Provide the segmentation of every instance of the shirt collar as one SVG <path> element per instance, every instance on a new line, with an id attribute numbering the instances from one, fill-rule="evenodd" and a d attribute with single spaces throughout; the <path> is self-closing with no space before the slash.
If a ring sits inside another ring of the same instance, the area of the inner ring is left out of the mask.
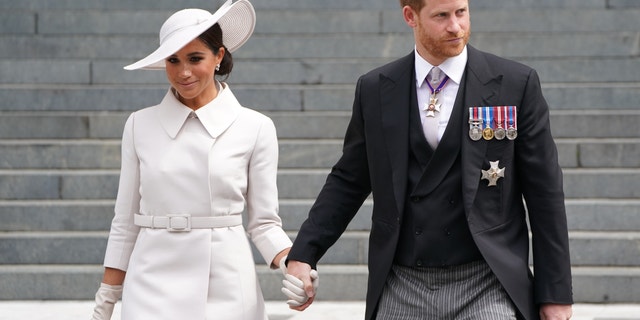
<path id="1" fill-rule="evenodd" d="M 207 104 L 196 110 L 195 113 L 211 137 L 216 138 L 226 130 L 235 120 L 241 106 L 231 91 L 225 83 L 223 83 L 217 97 Z M 177 136 L 193 110 L 183 104 L 176 98 L 171 89 L 169 89 L 159 106 L 159 114 L 160 122 L 167 133 L 172 139 Z"/>
<path id="2" fill-rule="evenodd" d="M 468 58 L 467 51 L 467 46 L 465 45 L 462 52 L 458 55 L 447 59 L 441 64 L 438 67 L 454 82 L 459 85 L 461 81 Z M 419 55 L 416 48 L 415 50 L 415 67 L 417 86 L 421 86 L 427 75 L 434 66 L 432 65 Z"/>

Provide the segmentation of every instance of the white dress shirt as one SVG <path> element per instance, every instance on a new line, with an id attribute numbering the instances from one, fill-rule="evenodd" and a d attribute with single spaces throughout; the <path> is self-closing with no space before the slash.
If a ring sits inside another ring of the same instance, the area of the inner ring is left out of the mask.
<path id="1" fill-rule="evenodd" d="M 460 84 L 467 62 L 467 48 L 465 46 L 462 52 L 457 56 L 448 59 L 438 66 L 449 78 L 449 79 L 438 95 L 438 101 L 441 105 L 439 118 L 438 143 L 443 135 L 450 118 Z M 429 102 L 431 91 L 426 82 L 426 78 L 431 69 L 435 66 L 428 63 L 415 49 L 416 91 L 421 122 L 424 128 L 427 111 L 426 113 L 426 107 Z M 431 87 L 436 88 L 437 84 Z"/>

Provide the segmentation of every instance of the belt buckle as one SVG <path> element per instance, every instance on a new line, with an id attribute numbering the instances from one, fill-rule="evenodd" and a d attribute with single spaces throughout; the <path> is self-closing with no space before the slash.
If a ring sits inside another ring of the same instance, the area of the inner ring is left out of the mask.
<path id="1" fill-rule="evenodd" d="M 168 221 L 166 229 L 170 232 L 187 232 L 191 230 L 191 216 L 188 214 L 176 214 L 174 215 L 167 215 Z"/>

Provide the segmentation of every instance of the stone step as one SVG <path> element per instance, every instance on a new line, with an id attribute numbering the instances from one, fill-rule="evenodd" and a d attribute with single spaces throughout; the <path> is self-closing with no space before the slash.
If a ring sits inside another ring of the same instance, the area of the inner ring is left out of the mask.
<path id="1" fill-rule="evenodd" d="M 157 29 L 168 15 L 185 4 L 166 0 L 69 0 L 55 1 L 25 0 L 0 2 L 0 130 L 0 222 L 0 299 L 92 299 L 102 274 L 101 263 L 113 209 L 119 162 L 119 139 L 127 114 L 161 99 L 167 88 L 164 73 L 124 72 L 122 66 L 140 58 L 157 46 Z M 633 0 L 486 0 L 471 2 L 473 33 L 472 46 L 526 63 L 538 70 L 552 113 L 551 120 L 565 174 L 566 203 L 574 268 L 574 289 L 576 302 L 631 302 L 640 300 L 640 217 L 639 158 L 640 69 L 638 54 L 640 2 Z M 402 21 L 398 1 L 376 0 L 282 0 L 276 1 L 252 0 L 258 11 L 258 26 L 252 40 L 234 55 L 237 65 L 229 81 L 241 102 L 273 117 L 281 140 L 280 175 L 281 214 L 285 228 L 293 239 L 340 150 L 352 103 L 355 81 L 360 74 L 409 52 L 414 47 L 410 31 Z M 367 201 L 342 238 L 321 261 L 322 288 L 318 299 L 363 300 L 366 289 L 366 255 L 372 203 Z M 254 250 L 265 298 L 280 301 L 280 272 L 268 270 Z M 225 1 L 192 0 L 188 6 L 214 9 Z"/>
<path id="2" fill-rule="evenodd" d="M 80 232 L 7 232 L 0 234 L 0 264 L 100 264 L 103 260 L 108 232 L 92 232 L 82 231 Z M 571 253 L 571 261 L 574 266 L 640 266 L 640 231 L 621 232 L 573 231 L 569 233 Z M 368 243 L 369 233 L 358 231 L 346 231 L 321 260 L 321 263 L 336 264 L 365 264 L 368 256 Z M 254 248 L 254 255 L 256 263 L 264 263 L 263 259 Z M 291 239 L 295 238 L 295 234 L 291 233 Z"/>
<path id="3" fill-rule="evenodd" d="M 175 11 L 171 10 L 58 10 L 41 10 L 0 12 L 0 18 L 7 19 L 5 25 L 0 34 L 84 35 L 88 34 L 101 35 L 113 34 L 126 35 L 144 35 L 157 36 L 160 25 Z M 613 9 L 572 9 L 549 8 L 545 9 L 534 9 L 520 8 L 516 16 L 511 10 L 475 9 L 476 4 L 472 2 L 471 21 L 473 34 L 480 32 L 491 32 L 504 33 L 506 29 L 511 33 L 537 33 L 541 32 L 568 33 L 636 31 L 640 29 L 640 22 L 637 18 L 640 10 L 627 8 Z M 353 34 L 398 33 L 410 33 L 410 29 L 401 17 L 400 7 L 391 9 L 332 9 L 328 8 L 312 9 L 261 9 L 257 11 L 257 26 L 254 35 L 301 34 L 315 34 L 319 35 L 348 33 Z"/>
<path id="4" fill-rule="evenodd" d="M 16 139 L 18 140 L 0 140 L 0 169 L 12 170 L 29 169 L 52 169 L 56 170 L 79 169 L 118 169 L 120 165 L 120 140 L 113 139 L 105 140 L 98 139 L 86 140 L 66 139 L 32 140 Z M 623 139 L 556 139 L 559 155 L 560 165 L 564 168 L 640 168 L 640 139 L 634 138 Z M 315 139 L 311 140 L 293 139 L 279 139 L 279 169 L 302 169 L 329 168 L 335 164 L 341 154 L 342 144 L 342 139 Z"/>
<path id="5" fill-rule="evenodd" d="M 54 61 L 45 59 L 22 59 L 13 58 L 0 60 L 0 67 L 4 72 L 0 76 L 0 85 L 94 85 L 157 85 L 158 89 L 168 86 L 165 72 L 130 72 L 121 68 L 132 61 L 116 60 L 108 60 L 92 61 L 84 59 L 62 59 Z M 378 66 L 382 65 L 391 59 L 309 59 L 301 57 L 276 60 L 260 60 L 249 58 L 238 58 L 229 82 L 235 85 L 268 85 L 286 87 L 286 85 L 350 85 L 355 84 L 359 76 Z M 608 83 L 620 85 L 638 84 L 640 80 L 637 76 L 640 72 L 640 58 L 634 57 L 617 59 L 613 58 L 593 58 L 574 57 L 561 60 L 553 59 L 535 59 L 523 58 L 518 60 L 538 70 L 542 83 L 549 85 L 556 83 L 586 83 L 593 86 Z M 269 72 L 277 68 L 277 73 Z"/>
<path id="6" fill-rule="evenodd" d="M 640 285 L 640 268 L 636 267 L 576 267 L 572 269 L 574 299 L 576 302 L 597 303 L 625 302 L 640 301 L 640 293 L 637 289 Z"/>
<path id="7" fill-rule="evenodd" d="M 177 10 L 185 7 L 184 3 L 167 0 L 139 0 L 135 1 L 121 0 L 114 0 L 107 2 L 99 0 L 74 0 L 56 1 L 23 0 L 14 2 L 8 1 L 0 3 L 0 8 L 5 9 L 36 10 L 78 10 L 82 9 L 101 10 L 149 10 L 153 8 L 160 10 Z M 547 8 L 551 9 L 568 8 L 579 9 L 586 8 L 605 9 L 636 8 L 640 7 L 636 0 L 522 0 L 518 1 L 500 0 L 484 0 L 471 3 L 471 9 L 486 9 L 519 10 L 526 8 Z M 399 10 L 399 5 L 396 1 L 380 0 L 358 0 L 352 1 L 330 0 L 321 1 L 313 0 L 281 0 L 277 1 L 255 0 L 251 3 L 258 9 L 282 9 L 286 10 L 315 9 L 394 9 Z M 223 0 L 212 1 L 202 0 L 193 0 L 189 2 L 189 6 L 213 10 L 223 4 Z"/>
<path id="8" fill-rule="evenodd" d="M 5 290 L 0 290 L 0 300 L 92 300 L 101 278 L 103 268 L 99 265 L 2 265 L 0 269 L 0 284 Z M 573 276 L 574 298 L 576 303 L 622 303 L 637 302 L 640 298 L 637 288 L 640 283 L 640 267 L 573 267 Z M 319 269 L 321 279 L 321 286 L 318 292 L 318 301 L 327 300 L 345 301 L 364 300 L 365 296 L 368 271 L 365 265 L 340 265 L 320 264 Z M 283 296 L 280 290 L 282 277 L 278 270 L 269 270 L 265 265 L 257 265 L 257 271 L 263 294 L 266 300 L 282 300 Z"/>
<path id="9" fill-rule="evenodd" d="M 565 202 L 566 206 L 568 226 L 570 230 L 583 231 L 598 231 L 602 232 L 613 231 L 640 231 L 640 199 L 623 199 L 619 200 L 611 199 L 567 199 Z"/>
<path id="10" fill-rule="evenodd" d="M 77 232 L 5 232 L 0 234 L 0 265 L 45 264 L 63 264 L 67 265 L 80 264 L 99 264 L 103 262 L 108 232 L 97 232 L 79 231 Z M 323 257 L 322 261 L 329 263 L 362 264 L 366 263 L 366 251 L 368 239 L 368 232 L 348 231 L 337 241 L 332 250 Z M 264 263 L 264 261 L 254 246 L 253 249 L 256 263 Z M 295 233 L 290 233 L 291 239 L 295 237 Z"/>
<path id="11" fill-rule="evenodd" d="M 121 111 L 133 111 L 160 102 L 167 90 L 168 85 L 141 86 L 130 86 L 126 87 L 109 85 L 94 86 L 44 85 L 0 85 L 0 94 L 3 98 L 0 102 L 0 111 L 102 111 L 101 116 L 111 116 L 102 112 Z M 355 80 L 353 84 L 337 85 L 232 85 L 232 90 L 242 104 L 260 111 L 351 111 L 354 94 Z M 640 110 L 640 83 L 578 83 L 568 84 L 548 83 L 543 85 L 545 97 L 552 111 L 561 110 L 575 111 L 604 109 L 611 110 Z"/>
<path id="12" fill-rule="evenodd" d="M 129 114 L 128 112 L 13 112 L 0 112 L 0 139 L 120 139 L 125 121 Z M 635 139 L 640 136 L 640 109 L 638 110 L 552 110 L 550 118 L 554 139 L 613 139 L 622 138 Z M 350 112 L 314 112 L 265 112 L 274 121 L 280 139 L 342 139 L 350 117 Z"/>
<path id="13" fill-rule="evenodd" d="M 378 59 L 382 58 L 391 59 L 407 55 L 414 47 L 411 33 L 399 33 L 370 34 L 288 35 L 256 35 L 240 50 L 233 54 L 239 59 L 259 59 L 280 60 L 285 59 L 290 63 L 296 63 L 295 59 Z M 636 56 L 639 32 L 625 31 L 613 32 L 583 33 L 514 33 L 476 32 L 471 37 L 470 44 L 480 49 L 509 58 L 521 60 L 526 58 L 563 60 L 557 58 L 572 58 L 617 59 Z M 67 59 L 83 63 L 82 59 L 101 60 L 123 60 L 127 63 L 118 63 L 119 70 L 125 65 L 145 56 L 157 47 L 158 43 L 157 35 L 57 35 L 0 35 L 0 44 L 7 44 L 0 47 L 0 57 L 4 59 Z M 280 68 L 287 65 L 274 65 Z M 325 50 L 329 46 L 333 50 Z M 272 77 L 278 75 L 271 72 Z M 307 65 L 310 69 L 315 66 Z"/>
<path id="14" fill-rule="evenodd" d="M 78 140 L 66 139 L 64 140 L 0 140 L 0 169 L 118 169 L 120 165 L 120 140 Z M 319 140 L 301 140 L 281 139 L 280 143 L 279 168 L 327 168 L 333 165 L 338 158 L 341 151 L 342 140 L 337 139 L 329 140 L 325 139 Z"/>
<path id="15" fill-rule="evenodd" d="M 71 171 L 63 170 L 0 170 L 0 200 L 100 200 L 113 199 L 117 192 L 119 170 L 75 170 Z M 628 199 L 640 197 L 640 189 L 638 185 L 640 178 L 640 168 L 604 169 L 564 169 L 564 188 L 566 197 L 583 199 L 596 198 Z M 282 199 L 308 199 L 316 197 L 325 181 L 328 169 L 281 169 L 278 174 L 278 182 L 279 194 Z"/>
<path id="16" fill-rule="evenodd" d="M 114 199 L 108 200 L 30 200 L 26 201 L 16 200 L 6 201 L 0 200 L 0 219 L 5 222 L 0 225 L 0 232 L 33 232 L 108 231 L 113 217 Z M 279 214 L 283 222 L 283 229 L 295 233 L 306 218 L 313 203 L 313 199 L 280 199 Z M 350 224 L 348 228 L 349 231 L 368 231 L 370 227 L 372 202 L 366 201 L 359 213 Z M 625 220 L 621 221 L 614 216 L 605 222 L 610 230 L 625 230 L 635 227 L 634 223 L 629 223 Z M 636 205 L 631 205 L 619 211 L 620 219 L 633 218 Z M 582 224 L 587 227 L 590 225 L 588 221 Z M 586 212 L 582 214 L 590 218 Z M 616 207 L 616 203 L 610 205 Z M 598 218 L 596 213 L 594 219 Z"/>
<path id="17" fill-rule="evenodd" d="M 114 200 L 23 200 L 0 201 L 0 232 L 41 232 L 108 231 L 113 217 Z M 631 232 L 640 230 L 640 199 L 566 199 L 566 205 L 568 225 L 570 231 Z M 284 229 L 291 232 L 296 232 L 307 216 L 314 201 L 314 197 L 306 199 L 280 199 L 280 209 L 279 214 L 282 219 Z M 371 224 L 372 201 L 368 199 L 346 229 L 350 231 L 369 231 Z"/>

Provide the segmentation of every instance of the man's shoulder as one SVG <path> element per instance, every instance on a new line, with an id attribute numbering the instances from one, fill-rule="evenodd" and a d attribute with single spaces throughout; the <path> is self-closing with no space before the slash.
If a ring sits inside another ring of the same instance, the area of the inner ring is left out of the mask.
<path id="1" fill-rule="evenodd" d="M 407 72 L 414 69 L 414 55 L 413 51 L 405 56 L 387 63 L 381 66 L 375 68 L 362 75 L 360 79 L 366 80 L 368 79 L 373 80 L 377 80 L 382 76 L 394 79 L 401 76 Z"/>
<path id="2" fill-rule="evenodd" d="M 477 63 L 483 61 L 494 69 L 504 69 L 513 71 L 518 70 L 527 71 L 532 69 L 531 67 L 521 62 L 507 58 L 488 52 L 477 49 L 469 45 L 468 48 L 468 57 L 469 61 L 468 63 L 472 64 Z"/>

